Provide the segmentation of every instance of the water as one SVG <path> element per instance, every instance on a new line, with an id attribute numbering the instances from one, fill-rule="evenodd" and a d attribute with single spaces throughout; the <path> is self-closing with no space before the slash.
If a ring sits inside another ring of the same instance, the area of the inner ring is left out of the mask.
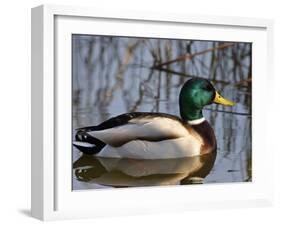
<path id="1" fill-rule="evenodd" d="M 234 43 L 203 41 L 152 39 L 128 38 L 97 36 L 73 35 L 73 136 L 76 128 L 98 124 L 112 117 L 125 112 L 139 111 L 162 112 L 179 115 L 178 98 L 180 89 L 186 80 L 192 77 L 201 77 L 209 79 L 223 96 L 237 103 L 234 107 L 229 108 L 218 105 L 207 106 L 204 110 L 204 116 L 214 129 L 216 135 L 218 147 L 216 156 L 187 158 L 175 160 L 121 160 L 96 158 L 92 156 L 84 156 L 73 146 L 73 189 L 87 189 L 160 185 L 205 183 L 239 182 L 251 181 L 251 71 L 251 43 Z M 178 58 L 186 54 L 191 54 L 189 58 Z M 163 64 L 170 61 L 170 64 Z"/>

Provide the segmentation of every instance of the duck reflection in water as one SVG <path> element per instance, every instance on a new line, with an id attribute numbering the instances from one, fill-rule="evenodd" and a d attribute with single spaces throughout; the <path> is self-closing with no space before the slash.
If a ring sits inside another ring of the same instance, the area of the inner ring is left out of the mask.
<path id="1" fill-rule="evenodd" d="M 103 158 L 87 155 L 82 155 L 73 165 L 74 173 L 77 179 L 77 180 L 89 183 L 93 183 L 105 186 L 116 187 L 133 187 L 146 186 L 169 185 L 199 184 L 203 183 L 204 178 L 209 174 L 213 167 L 216 156 L 216 152 L 212 152 L 212 153 L 199 156 L 174 159 L 158 159 L 150 160 L 128 159 L 107 158 Z"/>

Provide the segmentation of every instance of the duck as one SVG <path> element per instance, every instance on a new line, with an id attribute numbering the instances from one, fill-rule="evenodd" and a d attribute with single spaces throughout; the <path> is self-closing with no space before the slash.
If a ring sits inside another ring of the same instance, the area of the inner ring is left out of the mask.
<path id="1" fill-rule="evenodd" d="M 179 95 L 179 107 L 180 117 L 170 114 L 158 112 L 133 112 L 125 113 L 109 119 L 98 125 L 85 127 L 77 129 L 73 146 L 85 154 L 92 155 L 103 158 L 151 159 L 165 159 L 180 158 L 204 155 L 209 153 L 216 152 L 217 146 L 216 137 L 213 129 L 209 123 L 204 117 L 202 112 L 204 107 L 211 104 L 220 104 L 226 106 L 234 106 L 235 103 L 221 96 L 209 80 L 201 78 L 191 78 L 185 82 L 181 88 Z"/>

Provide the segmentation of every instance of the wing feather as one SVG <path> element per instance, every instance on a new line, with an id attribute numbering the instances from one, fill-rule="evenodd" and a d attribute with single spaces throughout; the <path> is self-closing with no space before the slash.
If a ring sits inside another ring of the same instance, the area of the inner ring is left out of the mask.
<path id="1" fill-rule="evenodd" d="M 107 129 L 95 131 L 91 131 L 87 132 L 87 134 L 100 140 L 109 145 L 116 147 L 120 146 L 130 141 L 135 140 L 159 141 L 163 140 L 183 137 L 189 135 L 188 131 L 185 127 L 180 121 L 169 118 L 163 117 L 150 117 L 142 117 L 134 118 L 130 120 L 126 124 L 119 126 Z"/>

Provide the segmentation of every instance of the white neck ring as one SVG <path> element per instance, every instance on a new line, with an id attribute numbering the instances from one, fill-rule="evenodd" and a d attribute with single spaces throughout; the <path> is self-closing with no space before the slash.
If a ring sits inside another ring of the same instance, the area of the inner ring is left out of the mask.
<path id="1" fill-rule="evenodd" d="M 192 125 L 196 125 L 200 124 L 205 121 L 205 118 L 203 117 L 198 119 L 192 120 L 188 121 L 190 120 L 186 121 L 188 122 L 188 124 Z"/>

